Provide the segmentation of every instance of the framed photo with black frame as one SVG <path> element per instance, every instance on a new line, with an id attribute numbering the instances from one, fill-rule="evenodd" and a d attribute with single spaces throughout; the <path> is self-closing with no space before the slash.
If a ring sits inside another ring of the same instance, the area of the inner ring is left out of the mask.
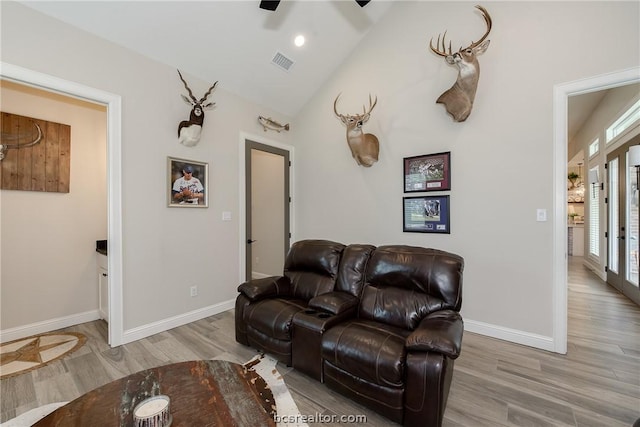
<path id="1" fill-rule="evenodd" d="M 206 163 L 183 159 L 167 157 L 167 201 L 169 207 L 180 207 L 203 208 L 208 207 L 208 164 Z"/>
<path id="2" fill-rule="evenodd" d="M 403 232 L 409 232 L 434 233 L 450 234 L 450 202 L 449 195 L 440 195 L 436 196 L 403 197 Z"/>
<path id="3" fill-rule="evenodd" d="M 404 173 L 404 193 L 451 190 L 451 169 L 450 152 L 442 152 L 433 154 L 423 155 L 404 158 L 404 165 L 403 169 Z"/>

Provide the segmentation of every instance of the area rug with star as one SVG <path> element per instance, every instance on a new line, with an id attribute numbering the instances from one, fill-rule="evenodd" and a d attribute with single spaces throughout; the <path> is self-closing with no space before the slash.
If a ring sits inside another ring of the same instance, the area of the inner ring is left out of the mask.
<path id="1" fill-rule="evenodd" d="M 6 343 L 0 345 L 0 380 L 30 371 L 46 365 L 51 362 L 59 359 L 82 347 L 86 341 L 86 337 L 82 334 L 69 332 L 50 333 L 42 334 L 16 340 Z"/>

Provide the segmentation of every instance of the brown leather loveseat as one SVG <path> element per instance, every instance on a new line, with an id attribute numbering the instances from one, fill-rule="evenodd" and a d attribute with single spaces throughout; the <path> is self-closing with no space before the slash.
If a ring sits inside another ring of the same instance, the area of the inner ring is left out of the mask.
<path id="1" fill-rule="evenodd" d="M 376 247 L 369 245 L 348 245 L 322 240 L 304 240 L 293 244 L 286 260 L 283 276 L 248 281 L 240 285 L 236 306 L 236 341 L 274 355 L 279 360 L 324 383 L 329 387 L 378 412 L 392 420 L 407 426 L 441 426 L 453 372 L 454 359 L 459 356 L 463 332 L 463 322 L 460 315 L 462 282 L 464 262 L 460 256 L 439 250 L 403 245 L 391 245 Z"/>

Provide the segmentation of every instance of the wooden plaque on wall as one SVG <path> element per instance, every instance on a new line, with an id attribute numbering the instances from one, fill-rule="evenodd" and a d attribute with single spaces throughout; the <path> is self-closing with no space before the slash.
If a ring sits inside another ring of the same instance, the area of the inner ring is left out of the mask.
<path id="1" fill-rule="evenodd" d="M 0 162 L 0 188 L 8 190 L 19 190 L 68 193 L 70 181 L 70 126 L 63 124 L 7 113 L 1 112 L 0 126 L 2 134 L 0 144 L 12 146 L 19 145 L 27 145 L 36 139 L 38 131 L 34 123 L 38 125 L 42 132 L 42 140 L 33 146 L 20 148 L 9 148 L 4 151 L 5 157 Z"/>

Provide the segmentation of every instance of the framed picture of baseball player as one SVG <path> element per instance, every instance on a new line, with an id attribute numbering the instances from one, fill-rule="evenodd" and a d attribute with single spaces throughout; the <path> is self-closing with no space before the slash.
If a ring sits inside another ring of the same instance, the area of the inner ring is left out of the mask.
<path id="1" fill-rule="evenodd" d="M 167 197 L 169 207 L 176 207 L 203 208 L 208 207 L 208 164 L 206 163 L 183 159 L 167 157 L 168 182 Z"/>

